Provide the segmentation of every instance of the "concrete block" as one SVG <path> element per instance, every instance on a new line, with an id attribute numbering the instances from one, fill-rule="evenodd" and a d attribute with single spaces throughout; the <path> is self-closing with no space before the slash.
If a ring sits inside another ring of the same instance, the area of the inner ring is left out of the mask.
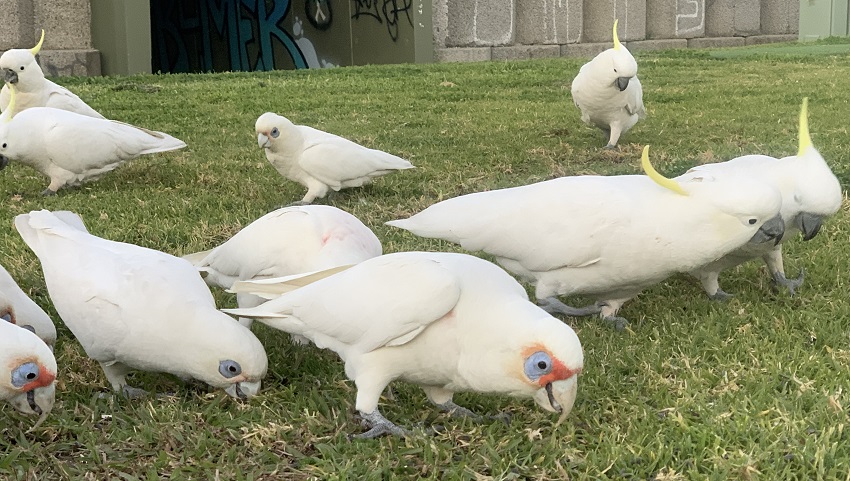
<path id="1" fill-rule="evenodd" d="M 91 19 L 90 0 L 33 0 L 34 8 L 34 26 L 39 31 L 43 28 L 46 33 L 43 48 L 48 49 L 73 49 L 86 50 L 92 48 L 91 35 Z"/>
<path id="2" fill-rule="evenodd" d="M 581 41 L 583 17 L 583 0 L 516 0 L 516 42 L 522 44 L 559 44 L 576 43 Z"/>
<path id="3" fill-rule="evenodd" d="M 688 47 L 688 39 L 658 39 L 654 40 L 632 41 L 627 43 L 626 46 L 631 53 L 642 51 L 653 51 L 673 49 L 683 49 Z"/>
<path id="4" fill-rule="evenodd" d="M 631 40 L 642 40 L 646 38 L 646 2 L 631 0 L 586 0 L 584 4 L 583 27 L 582 42 L 609 42 L 609 46 L 613 44 L 612 29 L 615 18 L 619 19 L 618 30 L 619 39 L 624 42 Z"/>
<path id="5" fill-rule="evenodd" d="M 5 0 L 0 2 L 0 23 L 3 27 L 0 31 L 0 50 L 6 50 L 14 48 L 32 48 L 38 40 L 35 36 L 37 31 L 33 24 L 33 7 L 32 0 Z"/>
<path id="6" fill-rule="evenodd" d="M 605 43 L 586 43 L 561 45 L 560 50 L 560 55 L 563 57 L 569 57 L 592 58 L 613 46 L 611 42 Z"/>
<path id="7" fill-rule="evenodd" d="M 798 40 L 798 34 L 788 34 L 786 35 L 761 35 L 746 37 L 745 40 L 745 45 L 755 45 L 771 43 L 784 42 L 794 42 Z"/>
<path id="8" fill-rule="evenodd" d="M 445 41 L 447 47 L 484 46 L 508 45 L 514 42 L 515 34 L 514 28 L 515 0 L 447 0 L 447 33 Z"/>
<path id="9" fill-rule="evenodd" d="M 707 37 L 705 38 L 694 38 L 686 40 L 689 48 L 715 48 L 732 47 L 745 46 L 745 39 L 742 37 Z"/>
<path id="10" fill-rule="evenodd" d="M 706 0 L 705 35 L 709 37 L 723 37 L 756 35 L 760 33 L 760 0 Z"/>
<path id="11" fill-rule="evenodd" d="M 647 0 L 646 7 L 646 30 L 648 39 L 691 38 L 705 36 L 705 0 Z"/>
<path id="12" fill-rule="evenodd" d="M 492 47 L 492 60 L 499 60 L 534 59 L 537 58 L 555 58 L 560 56 L 560 45 L 516 45 L 514 46 Z"/>
<path id="13" fill-rule="evenodd" d="M 448 34 L 448 0 L 433 0 L 432 4 L 433 12 L 433 29 L 434 45 L 435 51 L 446 47 L 446 42 Z"/>
<path id="14" fill-rule="evenodd" d="M 760 30 L 762 34 L 770 35 L 795 34 L 799 32 L 799 23 L 800 3 L 796 0 L 762 0 L 761 5 L 761 25 Z"/>
<path id="15" fill-rule="evenodd" d="M 91 49 L 83 50 L 42 50 L 38 56 L 38 60 L 41 67 L 46 76 L 50 77 L 61 76 L 97 76 L 101 75 L 101 64 L 99 51 Z"/>
<path id="16" fill-rule="evenodd" d="M 445 48 L 437 49 L 435 53 L 435 62 L 468 62 L 487 61 L 492 59 L 492 47 L 455 47 L 453 48 Z"/>

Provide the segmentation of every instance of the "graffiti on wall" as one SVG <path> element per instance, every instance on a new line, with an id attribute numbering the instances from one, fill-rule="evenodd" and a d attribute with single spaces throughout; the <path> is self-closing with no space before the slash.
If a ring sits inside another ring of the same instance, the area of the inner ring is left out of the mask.
<path id="1" fill-rule="evenodd" d="M 352 15 L 352 19 L 356 20 L 362 17 L 368 17 L 386 25 L 387 30 L 390 37 L 394 42 L 398 40 L 399 34 L 399 22 L 402 16 L 406 18 L 409 25 L 413 28 L 413 23 L 410 14 L 413 0 L 352 0 L 354 11 Z"/>
<path id="2" fill-rule="evenodd" d="M 676 23 L 675 28 L 677 37 L 685 37 L 702 34 L 704 30 L 705 10 L 704 0 L 677 0 L 677 6 Z"/>
<path id="3" fill-rule="evenodd" d="M 291 0 L 151 0 L 151 12 L 153 59 L 154 70 L 169 72 L 250 71 L 330 66 L 334 63 L 319 58 L 311 41 L 305 37 L 301 20 L 296 20 L 298 31 L 290 33 L 284 26 L 284 21 L 291 13 Z M 329 26 L 330 11 L 327 7 L 322 13 Z"/>

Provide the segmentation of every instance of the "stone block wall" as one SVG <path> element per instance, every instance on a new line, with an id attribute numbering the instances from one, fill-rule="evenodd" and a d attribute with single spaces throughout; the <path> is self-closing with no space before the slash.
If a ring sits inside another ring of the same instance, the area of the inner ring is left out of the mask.
<path id="1" fill-rule="evenodd" d="M 45 40 L 38 57 L 42 69 L 48 76 L 71 75 L 88 76 L 101 74 L 100 53 L 92 48 L 91 39 L 91 19 L 90 0 L 0 0 L 0 21 L 5 28 L 0 31 L 0 50 L 4 51 L 13 48 L 33 48 L 40 38 L 41 29 L 45 29 Z"/>
<path id="2" fill-rule="evenodd" d="M 591 56 L 611 46 L 613 21 L 617 17 L 619 38 L 633 51 L 691 47 L 696 48 L 745 45 L 796 40 L 799 27 L 799 0 L 434 0 L 434 39 L 437 61 L 464 61 L 561 56 Z"/>

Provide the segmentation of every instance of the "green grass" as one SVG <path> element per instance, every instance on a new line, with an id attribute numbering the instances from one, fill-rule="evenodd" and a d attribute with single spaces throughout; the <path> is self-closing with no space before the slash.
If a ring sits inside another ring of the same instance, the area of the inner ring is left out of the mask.
<path id="1" fill-rule="evenodd" d="M 302 198 L 303 188 L 280 177 L 267 163 L 252 131 L 256 117 L 272 110 L 292 119 L 410 159 L 419 168 L 387 176 L 366 188 L 345 191 L 331 201 L 372 226 L 388 253 L 406 250 L 459 250 L 455 245 L 418 238 L 382 223 L 417 212 L 440 199 L 483 190 L 525 184 L 563 175 L 638 173 L 640 147 L 649 143 L 656 168 L 671 177 L 694 165 L 754 152 L 780 156 L 796 152 L 797 117 L 801 99 L 808 95 L 812 138 L 846 188 L 850 183 L 849 139 L 850 80 L 847 55 L 770 55 L 718 58 L 705 51 L 672 51 L 638 55 L 648 117 L 622 138 L 619 151 L 604 151 L 602 133 L 582 124 L 569 95 L 569 84 L 583 61 L 572 59 L 464 64 L 376 66 L 313 71 L 59 79 L 106 116 L 170 133 L 188 142 L 186 150 L 138 159 L 94 182 L 47 199 L 39 195 L 48 182 L 33 170 L 14 163 L 0 174 L 0 197 L 3 201 L 0 261 L 59 325 L 57 405 L 47 422 L 33 433 L 25 433 L 34 420 L 17 416 L 9 406 L 0 407 L 0 480 L 101 479 L 406 479 L 765 479 L 845 479 L 850 467 L 847 412 L 850 371 L 850 306 L 847 302 L 850 228 L 847 203 L 813 241 L 786 244 L 786 267 L 790 277 L 805 267 L 807 280 L 796 298 L 771 291 L 764 268 L 755 261 L 723 275 L 722 286 L 737 296 L 727 303 L 709 302 L 693 279 L 678 276 L 644 292 L 620 312 L 632 321 L 629 331 L 613 332 L 595 319 L 567 319 L 582 339 L 587 361 L 574 411 L 561 425 L 529 401 L 473 394 L 457 395 L 457 402 L 481 413 L 511 412 L 511 425 L 453 420 L 431 408 L 417 387 L 396 382 L 395 400 L 381 405 L 388 418 L 404 426 L 423 426 L 418 437 L 350 442 L 345 436 L 361 431 L 353 409 L 355 390 L 334 353 L 290 345 L 285 335 L 259 325 L 255 329 L 270 355 L 270 370 L 261 395 L 244 405 L 221 393 L 184 385 L 168 375 L 141 373 L 133 379 L 142 387 L 175 395 L 141 401 L 97 397 L 109 386 L 98 366 L 89 360 L 51 306 L 38 262 L 11 227 L 13 216 L 39 208 L 79 211 L 94 234 L 180 255 L 213 247 L 267 211 Z M 233 297 L 216 291 L 221 306 L 234 306 Z"/>

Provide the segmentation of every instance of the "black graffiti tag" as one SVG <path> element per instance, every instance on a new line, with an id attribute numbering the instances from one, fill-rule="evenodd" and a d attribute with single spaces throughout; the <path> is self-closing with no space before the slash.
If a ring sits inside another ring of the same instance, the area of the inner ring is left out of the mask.
<path id="1" fill-rule="evenodd" d="M 412 28 L 413 24 L 410 14 L 413 0 L 352 0 L 355 6 L 355 10 L 352 19 L 357 19 L 362 16 L 366 16 L 374 18 L 380 23 L 386 23 L 387 29 L 390 36 L 393 41 L 397 41 L 399 33 L 399 19 L 402 14 L 406 17 L 409 24 Z"/>

